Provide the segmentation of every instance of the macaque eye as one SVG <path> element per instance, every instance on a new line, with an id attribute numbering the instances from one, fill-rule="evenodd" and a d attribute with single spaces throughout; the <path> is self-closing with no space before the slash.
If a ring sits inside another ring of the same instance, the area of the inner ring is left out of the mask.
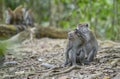
<path id="1" fill-rule="evenodd" d="M 79 37 L 81 37 L 81 35 L 77 30 L 75 34 Z"/>

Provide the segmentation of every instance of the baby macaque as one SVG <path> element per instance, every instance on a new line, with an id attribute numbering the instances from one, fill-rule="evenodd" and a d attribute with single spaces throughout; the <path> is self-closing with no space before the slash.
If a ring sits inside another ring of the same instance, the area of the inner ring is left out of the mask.
<path id="1" fill-rule="evenodd" d="M 84 24 L 78 24 L 76 29 L 77 35 L 83 38 L 85 42 L 84 46 L 83 47 L 85 48 L 86 54 L 87 59 L 86 60 L 84 63 L 85 64 L 89 64 L 92 60 L 93 62 L 93 60 L 95 57 L 98 50 L 98 43 L 95 36 L 92 32 L 92 31 L 89 30 L 88 25 L 87 23 L 82 23 Z"/>
<path id="2" fill-rule="evenodd" d="M 69 32 L 68 35 L 68 40 L 69 38 L 68 43 L 65 53 L 65 61 L 64 66 L 69 65 L 67 64 L 73 65 L 82 64 L 84 61 L 85 55 L 85 51 L 83 46 L 84 42 L 84 39 L 83 39 L 76 34 L 76 30 Z"/>

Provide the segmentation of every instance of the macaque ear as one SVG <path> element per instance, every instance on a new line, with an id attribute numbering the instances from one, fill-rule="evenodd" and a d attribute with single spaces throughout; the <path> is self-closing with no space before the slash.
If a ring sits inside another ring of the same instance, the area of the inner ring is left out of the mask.
<path id="1" fill-rule="evenodd" d="M 28 9 L 27 13 L 28 12 L 30 14 L 32 14 L 32 9 Z"/>
<path id="2" fill-rule="evenodd" d="M 83 24 L 79 24 L 76 26 L 80 26 L 79 27 Z"/>
<path id="3" fill-rule="evenodd" d="M 77 24 L 77 29 L 79 29 L 80 28 L 82 24 Z"/>
<path id="4" fill-rule="evenodd" d="M 8 7 L 7 11 L 10 13 L 12 13 L 13 12 L 10 7 L 9 9 Z"/>
<path id="5" fill-rule="evenodd" d="M 85 25 L 87 28 L 89 26 L 87 22 Z"/>
<path id="6" fill-rule="evenodd" d="M 13 10 L 16 11 L 17 11 L 22 9 L 23 7 L 24 6 L 20 5 Z"/>

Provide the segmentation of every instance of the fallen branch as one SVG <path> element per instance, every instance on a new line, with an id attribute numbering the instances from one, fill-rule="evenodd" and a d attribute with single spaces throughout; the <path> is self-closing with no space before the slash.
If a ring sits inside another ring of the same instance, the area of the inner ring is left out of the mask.
<path id="1" fill-rule="evenodd" d="M 62 39 L 67 38 L 67 34 L 68 32 L 69 31 L 60 29 L 53 27 L 36 27 L 35 31 L 36 35 L 35 33 L 37 39 L 38 38 L 46 37 L 53 38 L 57 38 Z"/>
<path id="2" fill-rule="evenodd" d="M 32 28 L 36 29 L 34 30 L 35 34 L 34 32 L 36 38 L 48 37 L 51 38 L 57 38 L 62 39 L 67 38 L 67 34 L 68 32 L 69 31 L 60 29 L 53 27 L 45 27 L 37 26 Z M 0 27 L 0 39 L 7 39 L 22 31 L 26 29 L 24 27 L 28 28 L 28 27 L 20 25 L 15 25 L 17 26 L 13 25 L 1 24 Z"/>
<path id="3" fill-rule="evenodd" d="M 48 75 L 51 76 L 52 76 L 65 73 L 72 71 L 74 69 L 80 69 L 81 67 L 76 65 L 75 66 L 71 66 L 71 67 L 63 71 L 58 72 L 50 74 Z"/>

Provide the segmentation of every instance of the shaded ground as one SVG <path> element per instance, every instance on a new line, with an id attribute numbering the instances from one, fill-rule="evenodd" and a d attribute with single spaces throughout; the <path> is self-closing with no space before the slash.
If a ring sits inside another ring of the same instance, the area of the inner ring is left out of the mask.
<path id="1" fill-rule="evenodd" d="M 6 62 L 13 61 L 17 62 L 16 63 L 16 64 L 8 66 L 5 67 L 0 69 L 0 79 L 2 78 L 5 79 L 120 79 L 120 44 L 109 41 L 105 41 L 103 42 L 99 41 L 100 48 L 96 58 L 94 62 L 93 62 L 89 65 L 82 65 L 80 69 L 75 69 L 70 71 L 70 72 L 57 75 L 51 75 L 57 72 L 63 71 L 69 68 L 69 67 L 62 68 L 61 66 L 63 65 L 64 61 L 64 48 L 66 47 L 67 41 L 66 39 L 55 39 L 43 38 L 41 39 L 34 39 L 33 41 L 27 40 L 25 42 L 13 49 L 8 49 L 8 53 L 6 56 Z M 49 69 L 45 66 L 42 65 L 46 65 L 46 62 L 49 66 L 50 67 L 57 67 L 56 69 L 52 68 L 53 69 Z"/>

